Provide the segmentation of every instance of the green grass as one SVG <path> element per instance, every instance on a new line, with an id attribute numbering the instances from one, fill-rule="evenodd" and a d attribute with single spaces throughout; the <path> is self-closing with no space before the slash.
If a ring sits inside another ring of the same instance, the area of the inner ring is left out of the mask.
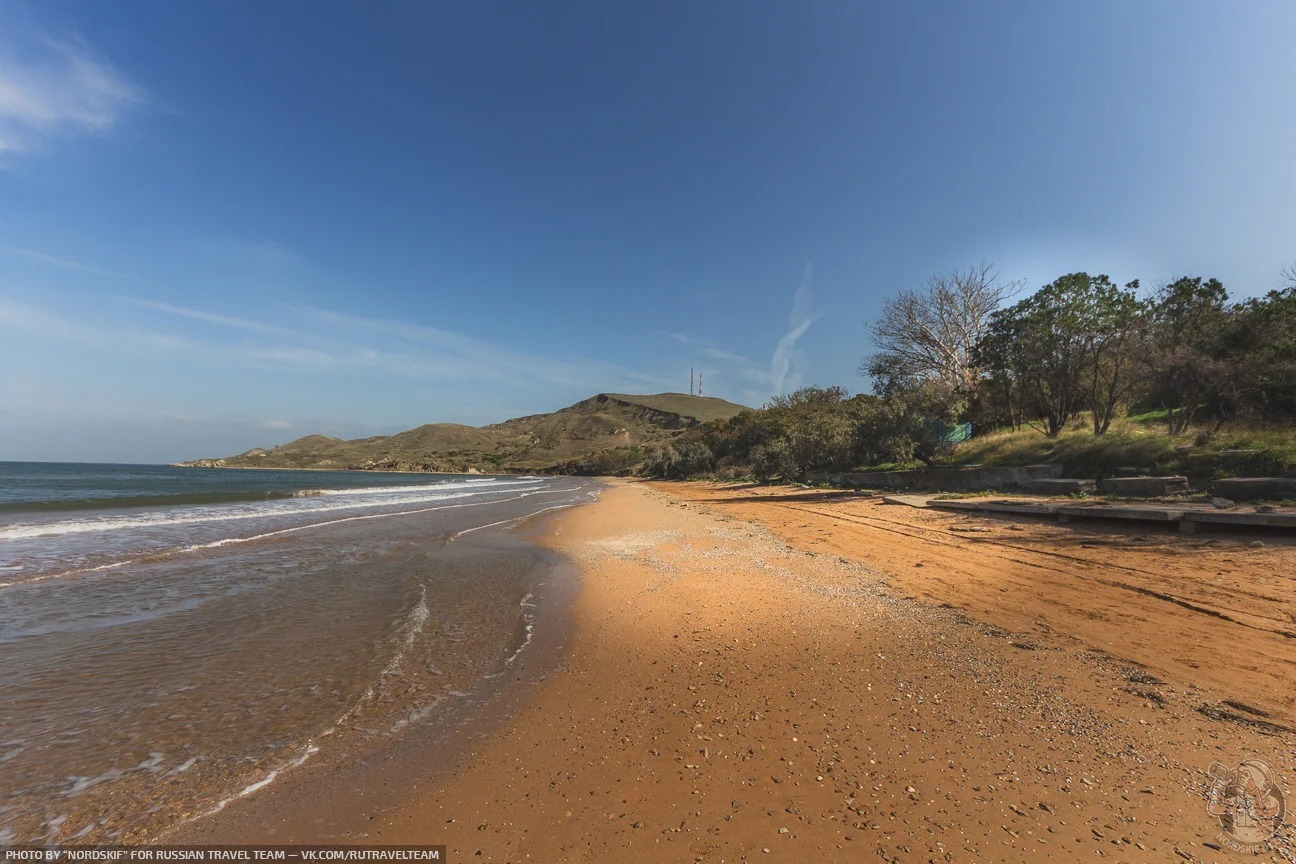
<path id="1" fill-rule="evenodd" d="M 744 406 L 715 397 L 693 396 L 687 394 L 669 393 L 650 395 L 635 395 L 608 393 L 608 397 L 632 404 L 644 406 L 656 410 L 695 418 L 701 422 L 723 419 L 727 419 L 749 409 Z"/>
<path id="2" fill-rule="evenodd" d="M 1054 440 L 1035 430 L 1002 430 L 980 435 L 956 448 L 944 465 L 1021 465 L 1057 462 L 1064 466 L 1064 476 L 1101 479 L 1115 475 L 1120 467 L 1137 467 L 1158 475 L 1181 474 L 1188 477 L 1194 488 L 1205 488 L 1216 478 L 1232 476 L 1277 476 L 1296 470 L 1296 429 L 1289 426 L 1257 427 L 1227 427 L 1212 435 L 1203 429 L 1191 429 L 1180 435 L 1171 435 L 1166 431 L 1163 412 L 1152 412 L 1116 420 L 1106 435 L 1096 436 L 1083 424 L 1074 424 Z"/>

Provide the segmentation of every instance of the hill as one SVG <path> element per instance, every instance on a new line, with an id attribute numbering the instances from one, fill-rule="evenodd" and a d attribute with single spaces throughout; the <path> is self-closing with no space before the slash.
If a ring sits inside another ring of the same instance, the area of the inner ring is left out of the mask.
<path id="1" fill-rule="evenodd" d="M 435 472 L 522 472 L 602 473 L 636 461 L 644 447 L 667 441 L 681 431 L 711 420 L 729 418 L 748 408 L 718 398 L 668 393 L 651 395 L 600 394 L 552 413 L 525 416 L 482 427 L 445 423 L 428 424 L 394 435 L 345 440 L 312 434 L 271 449 L 257 448 L 236 456 L 179 463 L 188 467 L 232 467 L 426 471 Z"/>

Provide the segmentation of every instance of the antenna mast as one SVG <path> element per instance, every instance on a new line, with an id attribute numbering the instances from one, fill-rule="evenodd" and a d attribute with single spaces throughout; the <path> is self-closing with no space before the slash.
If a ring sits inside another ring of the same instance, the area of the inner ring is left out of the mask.
<path id="1" fill-rule="evenodd" d="M 690 369 L 690 396 L 694 395 L 694 369 L 692 366 Z"/>
<path id="2" fill-rule="evenodd" d="M 703 373 L 699 372 L 698 377 L 698 388 L 697 395 L 700 397 L 703 393 L 703 385 L 702 374 Z"/>

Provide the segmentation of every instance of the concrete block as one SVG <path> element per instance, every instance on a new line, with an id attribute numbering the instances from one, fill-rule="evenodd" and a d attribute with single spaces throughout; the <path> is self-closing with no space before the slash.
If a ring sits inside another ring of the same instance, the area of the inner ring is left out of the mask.
<path id="1" fill-rule="evenodd" d="M 1090 479 L 1066 478 L 1041 478 L 1029 481 L 1025 487 L 1031 491 L 1044 494 L 1059 495 L 1089 493 L 1096 491 L 1097 482 Z"/>
<path id="2" fill-rule="evenodd" d="M 1185 523 L 1205 527 L 1212 525 L 1225 526 L 1248 526 L 1296 529 L 1296 512 L 1290 511 L 1263 513 L 1227 511 L 1202 511 L 1186 511 L 1183 518 Z"/>
<path id="3" fill-rule="evenodd" d="M 1058 505 L 1057 510 L 1059 517 L 1118 519 L 1167 522 L 1181 520 L 1185 510 L 1154 507 L 1107 506 L 1103 505 L 1089 506 Z"/>
<path id="4" fill-rule="evenodd" d="M 1213 486 L 1214 492 L 1220 496 L 1236 500 L 1275 499 L 1296 499 L 1296 478 L 1281 477 L 1249 478 L 1236 477 L 1216 480 Z"/>
<path id="5" fill-rule="evenodd" d="M 1183 494 L 1189 492 L 1189 485 L 1186 476 L 1176 476 L 1150 477 L 1146 476 L 1128 477 L 1114 477 L 1103 480 L 1101 484 L 1103 491 L 1110 494 L 1134 497 L 1157 497 L 1176 494 Z"/>

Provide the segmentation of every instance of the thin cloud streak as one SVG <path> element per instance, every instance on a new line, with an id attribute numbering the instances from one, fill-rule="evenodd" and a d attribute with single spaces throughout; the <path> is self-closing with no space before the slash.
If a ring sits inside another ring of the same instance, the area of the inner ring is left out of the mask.
<path id="1" fill-rule="evenodd" d="M 63 42 L 40 36 L 21 58 L 10 40 L 0 45 L 0 153 L 16 153 L 34 150 L 51 137 L 68 134 L 102 133 L 115 125 L 128 108 L 145 100 L 144 92 L 111 64 L 97 59 L 85 44 Z"/>
<path id="2" fill-rule="evenodd" d="M 808 262 L 793 297 L 793 304 L 788 320 L 790 328 L 779 341 L 771 357 L 771 381 L 774 395 L 785 394 L 789 387 L 794 387 L 799 383 L 800 373 L 797 368 L 799 357 L 796 351 L 796 344 L 817 318 L 810 311 L 813 270 L 812 264 Z"/>
<path id="3" fill-rule="evenodd" d="M 277 336 L 274 343 L 227 344 L 174 333 L 129 327 L 119 328 L 86 325 L 0 293 L 0 328 L 40 335 L 47 340 L 83 343 L 97 350 L 119 354 L 154 354 L 158 352 L 195 356 L 212 365 L 249 364 L 264 368 L 304 371 L 322 375 L 398 375 L 410 378 L 454 382 L 475 381 L 517 385 L 548 384 L 584 389 L 618 390 L 645 387 L 669 390 L 670 382 L 659 376 L 592 359 L 558 359 L 509 349 L 493 342 L 431 327 L 315 309 L 306 310 L 319 320 L 336 327 L 313 332 L 290 329 L 213 312 L 151 301 L 115 298 L 126 303 L 253 334 L 263 333 Z M 390 350 L 378 350 L 364 340 L 348 342 L 348 337 L 361 332 L 383 337 Z"/>
<path id="4" fill-rule="evenodd" d="M 398 337 L 409 345 L 433 350 L 434 355 L 418 358 L 424 363 L 436 361 L 438 371 L 455 378 L 510 383 L 541 381 L 566 386 L 588 386 L 597 381 L 616 386 L 631 384 L 669 389 L 671 382 L 663 377 L 596 360 L 555 358 L 513 350 L 493 342 L 429 326 L 355 315 L 309 307 L 305 311 L 319 318 L 342 326 L 349 332 L 364 330 L 390 337 Z M 393 355 L 378 352 L 373 359 L 375 363 L 392 360 Z"/>
<path id="5" fill-rule="evenodd" d="M 113 278 L 130 280 L 136 278 L 128 274 L 102 268 L 76 260 L 65 258 L 19 246 L 0 242 L 0 251 L 24 257 L 62 268 L 86 272 Z"/>
<path id="6" fill-rule="evenodd" d="M 120 298 L 122 302 L 143 308 L 147 308 L 178 316 L 235 329 L 276 334 L 295 334 L 292 330 L 274 325 L 216 313 L 179 306 L 163 302 L 134 298 Z"/>

